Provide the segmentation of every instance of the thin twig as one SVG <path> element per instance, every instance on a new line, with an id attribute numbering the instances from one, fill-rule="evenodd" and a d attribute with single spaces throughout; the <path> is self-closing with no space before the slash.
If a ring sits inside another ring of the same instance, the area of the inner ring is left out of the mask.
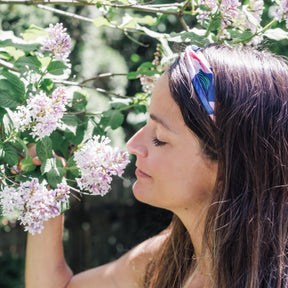
<path id="1" fill-rule="evenodd" d="M 189 27 L 186 23 L 183 17 L 183 15 L 178 17 L 180 22 L 183 27 L 185 31 L 189 31 Z"/>
<path id="2" fill-rule="evenodd" d="M 94 6 L 98 3 L 93 1 L 88 2 L 84 1 L 66 0 L 0 0 L 0 4 L 10 4 L 35 5 L 33 6 L 42 5 L 65 5 L 86 6 Z M 160 8 L 166 8 L 165 6 L 161 5 L 148 5 L 131 4 L 129 5 L 121 5 L 110 3 L 106 3 L 101 5 L 105 6 L 120 9 L 131 9 L 135 11 L 147 12 L 154 13 L 159 13 L 169 15 L 177 15 L 178 11 L 165 10 Z M 179 5 L 172 4 L 177 9 Z M 172 7 L 171 3 L 168 7 Z"/>
<path id="3" fill-rule="evenodd" d="M 108 96 L 113 96 L 121 98 L 126 98 L 130 96 L 126 96 L 120 95 L 120 94 L 105 90 L 106 89 L 100 88 L 90 87 L 86 85 L 84 85 L 80 83 L 69 81 L 59 81 L 55 80 L 54 83 L 57 84 L 67 85 L 80 87 L 83 88 L 93 89 Z M 112 98 L 110 97 L 109 97 L 110 99 Z"/>
<path id="4" fill-rule="evenodd" d="M 114 74 L 112 73 L 102 73 L 104 74 L 100 74 L 92 78 L 89 78 L 82 81 L 79 83 L 82 85 L 87 82 L 92 81 L 99 79 L 108 78 L 108 77 L 123 76 L 127 76 L 127 73 L 117 73 L 119 74 L 115 73 Z"/>
<path id="5" fill-rule="evenodd" d="M 14 68 L 14 65 L 1 59 L 0 60 L 0 66 L 1 66 L 9 70 L 16 72 L 18 72 L 18 70 L 15 66 Z"/>
<path id="6" fill-rule="evenodd" d="M 124 30 L 123 31 L 124 35 L 130 40 L 135 43 L 143 47 L 147 47 L 145 48 L 149 47 L 149 44 L 145 44 L 139 41 L 132 37 L 128 34 L 128 31 Z"/>
<path id="7" fill-rule="evenodd" d="M 95 20 L 86 17 L 80 16 L 74 13 L 68 12 L 58 9 L 50 7 L 45 6 L 41 4 L 38 4 L 37 7 L 42 9 L 50 11 L 55 13 L 58 14 L 70 17 L 74 19 L 77 19 L 82 20 L 88 22 L 92 22 Z M 0 4 L 1 2 L 1 0 L 0 0 Z"/>

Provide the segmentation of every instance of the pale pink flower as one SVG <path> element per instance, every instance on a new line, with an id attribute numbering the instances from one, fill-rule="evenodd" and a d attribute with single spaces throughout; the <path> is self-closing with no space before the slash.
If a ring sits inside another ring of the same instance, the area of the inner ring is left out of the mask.
<path id="1" fill-rule="evenodd" d="M 110 139 L 106 137 L 94 136 L 93 138 L 87 141 L 81 149 L 74 154 L 74 159 L 81 173 L 81 177 L 76 179 L 77 183 L 81 190 L 85 190 L 94 195 L 100 195 L 102 196 L 109 192 L 112 180 L 112 176 L 115 175 L 121 176 L 123 173 L 125 168 L 129 161 L 127 152 L 120 151 L 116 148 L 113 148 L 109 145 Z"/>
<path id="2" fill-rule="evenodd" d="M 262 16 L 264 9 L 264 1 L 262 0 L 251 0 L 249 4 L 250 5 L 243 5 L 242 9 L 243 10 L 239 11 L 238 15 L 234 21 L 234 23 L 241 27 L 244 30 L 251 30 L 252 33 L 256 33 L 258 28 L 261 28 L 261 24 Z M 257 42 L 255 38 L 255 43 Z"/>
<path id="3" fill-rule="evenodd" d="M 288 29 L 288 0 L 279 0 L 275 2 L 277 3 L 276 10 L 273 12 L 273 16 L 275 20 L 281 22 L 283 20 L 285 20 L 286 24 L 286 28 Z"/>
<path id="4" fill-rule="evenodd" d="M 69 199 L 69 187 L 63 184 L 58 184 L 57 189 L 53 190 L 47 188 L 47 183 L 44 181 L 40 184 L 38 178 L 31 178 L 30 180 L 23 182 L 17 187 L 4 187 L 3 191 L 0 191 L 0 203 L 2 207 L 2 214 L 7 217 L 17 219 L 24 226 L 24 230 L 34 235 L 36 233 L 41 233 L 43 227 L 43 222 L 60 215 L 62 211 L 62 207 L 67 207 Z"/>
<path id="5" fill-rule="evenodd" d="M 227 26 L 228 26 L 232 24 L 232 20 L 236 18 L 239 12 L 239 11 L 238 7 L 242 4 L 237 0 L 222 0 L 219 8 L 221 13 L 222 20 L 221 23 L 221 28 L 223 29 Z"/>
<path id="6" fill-rule="evenodd" d="M 70 36 L 66 33 L 67 28 L 63 28 L 63 24 L 62 23 L 58 23 L 54 26 L 50 23 L 48 30 L 47 28 L 48 36 L 44 38 L 43 43 L 43 47 L 41 48 L 45 51 L 51 51 L 50 56 L 52 56 L 57 60 L 63 61 L 65 63 L 69 61 L 68 58 L 70 54 L 71 50 L 71 40 Z"/>
<path id="7" fill-rule="evenodd" d="M 35 138 L 40 139 L 50 135 L 57 127 L 61 123 L 61 119 L 66 111 L 65 105 L 67 104 L 67 96 L 66 92 L 63 88 L 59 87 L 52 94 L 52 98 L 49 97 L 42 91 L 35 95 L 31 94 L 30 95 L 27 101 L 27 105 L 18 106 L 17 111 L 13 113 L 13 118 L 16 130 L 24 131 L 26 129 L 32 129 L 31 135 Z"/>
<path id="8" fill-rule="evenodd" d="M 200 6 L 197 10 L 198 14 L 197 14 L 196 18 L 201 25 L 203 25 L 204 20 L 208 20 L 211 16 L 212 14 L 216 12 L 219 4 L 218 5 L 218 0 L 201 0 L 197 2 L 199 3 L 198 4 L 207 7 L 205 8 L 209 10 L 203 10 Z"/>

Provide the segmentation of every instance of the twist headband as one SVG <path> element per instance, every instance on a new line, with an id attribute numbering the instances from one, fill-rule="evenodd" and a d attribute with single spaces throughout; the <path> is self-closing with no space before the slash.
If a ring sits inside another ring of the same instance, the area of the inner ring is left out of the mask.
<path id="1" fill-rule="evenodd" d="M 193 46 L 188 46 L 185 50 L 184 56 L 184 60 L 191 80 L 195 91 L 197 94 L 205 109 L 213 121 L 214 115 L 215 97 L 214 76 L 211 68 L 208 62 L 197 46 L 191 45 Z"/>

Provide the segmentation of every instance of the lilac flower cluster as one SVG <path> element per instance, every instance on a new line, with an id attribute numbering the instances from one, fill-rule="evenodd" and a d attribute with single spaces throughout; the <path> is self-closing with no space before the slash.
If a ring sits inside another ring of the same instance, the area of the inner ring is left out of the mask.
<path id="1" fill-rule="evenodd" d="M 231 25 L 232 24 L 231 19 L 235 19 L 237 16 L 239 11 L 238 7 L 242 4 L 237 0 L 222 0 L 219 8 L 220 8 L 222 19 L 221 24 L 221 28 L 223 29 L 227 26 Z"/>
<path id="2" fill-rule="evenodd" d="M 202 26 L 204 21 L 204 20 L 208 20 L 210 16 L 216 12 L 218 7 L 218 0 L 201 0 L 197 2 L 199 3 L 199 5 L 205 6 L 207 10 L 199 9 L 197 10 L 198 14 L 196 17 L 198 21 L 199 21 Z"/>
<path id="3" fill-rule="evenodd" d="M 42 90 L 36 95 L 29 94 L 31 95 L 27 101 L 27 105 L 18 106 L 17 111 L 13 113 L 13 117 L 15 125 L 16 130 L 24 131 L 26 129 L 32 129 L 31 135 L 35 138 L 41 139 L 46 136 L 48 136 L 56 129 L 58 124 L 60 124 L 62 118 L 66 110 L 65 106 L 67 103 L 67 94 L 65 90 L 61 86 L 53 91 L 51 98 L 46 95 Z"/>
<path id="4" fill-rule="evenodd" d="M 126 166 L 129 162 L 128 153 L 119 150 L 108 145 L 110 143 L 110 139 L 106 137 L 94 136 L 93 138 L 87 141 L 81 149 L 74 154 L 74 159 L 81 173 L 81 178 L 76 178 L 77 184 L 81 190 L 86 190 L 93 195 L 100 195 L 102 196 L 109 192 L 112 179 L 112 176 L 115 175 L 121 176 L 123 173 Z"/>
<path id="5" fill-rule="evenodd" d="M 202 23 L 203 25 L 204 20 L 208 20 L 211 16 L 218 12 L 220 12 L 221 18 L 221 28 L 223 29 L 227 26 L 231 25 L 232 24 L 231 20 L 236 18 L 239 12 L 239 8 L 238 7 L 242 4 L 237 0 L 224 0 L 220 1 L 216 0 L 198 0 L 198 4 L 205 7 L 205 9 L 201 8 L 200 7 L 197 11 L 198 13 L 197 18 L 201 25 Z"/>
<path id="6" fill-rule="evenodd" d="M 31 178 L 31 181 L 22 182 L 18 188 L 6 186 L 0 193 L 0 203 L 2 207 L 2 213 L 5 217 L 20 220 L 20 223 L 26 228 L 23 230 L 27 231 L 33 235 L 36 233 L 40 233 L 44 227 L 42 223 L 61 214 L 62 207 L 68 207 L 69 199 L 69 188 L 63 184 L 58 184 L 57 189 L 53 190 L 47 189 L 45 180 L 40 184 L 37 178 Z"/>
<path id="7" fill-rule="evenodd" d="M 250 0 L 250 1 L 249 5 L 244 5 L 235 20 L 239 26 L 241 26 L 243 30 L 248 30 L 249 28 L 253 34 L 257 32 L 257 28 L 260 27 L 260 23 L 262 19 L 262 15 L 264 10 L 264 1 L 262 0 Z"/>
<path id="8" fill-rule="evenodd" d="M 272 13 L 274 17 L 275 20 L 281 22 L 283 20 L 285 20 L 286 24 L 286 28 L 288 29 L 288 0 L 279 0 L 277 1 L 276 1 L 278 5 L 276 6 L 276 10 Z"/>
<path id="9" fill-rule="evenodd" d="M 67 28 L 63 28 L 63 24 L 61 23 L 57 23 L 54 27 L 51 23 L 49 26 L 48 31 L 48 36 L 44 38 L 42 50 L 51 52 L 50 56 L 52 56 L 57 60 L 63 61 L 65 63 L 69 62 L 68 58 L 70 54 L 71 50 L 71 40 L 70 36 L 66 33 Z"/>

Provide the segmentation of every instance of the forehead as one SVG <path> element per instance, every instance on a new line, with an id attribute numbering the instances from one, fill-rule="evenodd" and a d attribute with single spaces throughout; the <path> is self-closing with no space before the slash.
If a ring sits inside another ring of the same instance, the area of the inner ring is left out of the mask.
<path id="1" fill-rule="evenodd" d="M 185 126 L 185 124 L 179 107 L 172 97 L 169 87 L 168 76 L 165 72 L 159 79 L 154 88 L 153 93 L 151 99 L 149 110 L 152 119 L 156 117 L 156 118 L 160 119 L 173 131 L 177 131 L 181 127 Z"/>

